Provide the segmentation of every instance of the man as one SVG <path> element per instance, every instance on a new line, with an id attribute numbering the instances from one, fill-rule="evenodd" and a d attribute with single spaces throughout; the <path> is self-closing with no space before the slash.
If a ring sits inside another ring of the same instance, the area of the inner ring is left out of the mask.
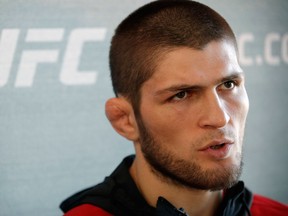
<path id="1" fill-rule="evenodd" d="M 109 215 L 254 215 L 288 215 L 288 207 L 275 201 L 251 193 L 239 179 L 242 168 L 242 145 L 245 123 L 249 105 L 248 99 L 244 85 L 244 74 L 238 62 L 236 39 L 229 25 L 220 15 L 205 5 L 193 1 L 178 0 L 174 1 L 156 1 L 142 7 L 127 17 L 118 27 L 112 40 L 110 52 L 110 62 L 112 82 L 116 97 L 108 100 L 106 104 L 106 114 L 113 127 L 118 133 L 134 143 L 135 156 L 126 157 L 116 170 L 100 184 L 76 194 L 62 203 L 61 207 L 66 216 Z"/>

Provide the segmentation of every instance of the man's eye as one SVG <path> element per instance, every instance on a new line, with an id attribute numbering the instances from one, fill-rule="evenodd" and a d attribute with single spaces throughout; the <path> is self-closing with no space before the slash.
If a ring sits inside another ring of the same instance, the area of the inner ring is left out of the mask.
<path id="1" fill-rule="evenodd" d="M 235 81 L 226 81 L 228 82 L 224 82 L 223 85 L 225 89 L 233 89 L 236 85 Z"/>
<path id="2" fill-rule="evenodd" d="M 185 99 L 188 95 L 187 91 L 182 91 L 174 95 L 172 99 L 175 100 L 180 100 Z"/>

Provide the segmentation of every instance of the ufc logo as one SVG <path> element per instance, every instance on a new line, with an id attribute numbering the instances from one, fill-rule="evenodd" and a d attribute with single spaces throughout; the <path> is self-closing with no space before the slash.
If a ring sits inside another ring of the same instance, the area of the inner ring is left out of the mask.
<path id="1" fill-rule="evenodd" d="M 78 28 L 72 30 L 68 37 L 66 48 L 64 52 L 59 77 L 60 82 L 66 85 L 90 85 L 96 83 L 98 72 L 96 71 L 79 71 L 78 69 L 84 45 L 88 42 L 93 42 L 98 43 L 104 40 L 107 32 L 106 28 Z M 37 65 L 44 63 L 54 64 L 58 62 L 60 49 L 51 49 L 23 50 L 18 65 L 15 83 L 15 87 L 30 87 L 33 85 L 35 74 L 42 72 L 37 70 Z M 3 29 L 0 36 L 0 87 L 5 86 L 8 82 L 14 58 L 17 45 L 19 39 L 20 29 Z M 42 28 L 40 29 L 28 29 L 25 38 L 25 43 L 41 43 L 62 42 L 64 37 L 65 29 L 61 28 Z"/>

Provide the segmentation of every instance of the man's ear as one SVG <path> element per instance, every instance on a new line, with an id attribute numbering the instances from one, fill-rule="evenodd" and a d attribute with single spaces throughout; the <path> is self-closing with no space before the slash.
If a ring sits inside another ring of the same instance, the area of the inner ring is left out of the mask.
<path id="1" fill-rule="evenodd" d="M 120 98 L 112 98 L 107 101 L 105 105 L 105 109 L 106 115 L 108 119 L 113 127 L 119 134 L 128 139 L 132 141 L 134 141 L 138 140 L 139 136 L 138 128 L 133 109 L 130 103 L 124 98 L 122 97 L 118 97 Z"/>

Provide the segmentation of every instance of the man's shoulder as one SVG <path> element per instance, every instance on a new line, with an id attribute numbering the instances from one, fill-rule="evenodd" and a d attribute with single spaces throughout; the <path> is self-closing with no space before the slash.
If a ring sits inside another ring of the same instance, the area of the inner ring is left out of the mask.
<path id="1" fill-rule="evenodd" d="M 109 208 L 111 195 L 115 185 L 113 179 L 106 177 L 104 181 L 94 186 L 81 191 L 71 196 L 62 202 L 60 206 L 61 209 L 65 214 L 66 212 L 65 216 L 66 216 L 68 212 L 69 212 L 68 216 L 81 215 L 90 215 L 85 213 L 88 212 L 100 211 L 99 209 L 105 209 Z M 79 214 L 80 211 L 82 213 L 83 210 L 84 214 Z M 101 206 L 101 208 L 100 207 L 96 206 Z"/>
<path id="2" fill-rule="evenodd" d="M 124 213 L 134 205 L 131 204 L 136 202 L 138 193 L 137 188 L 129 174 L 129 168 L 134 160 L 134 156 L 128 156 L 122 161 L 118 167 L 114 170 L 112 174 L 105 178 L 104 181 L 92 187 L 83 190 L 71 196 L 62 202 L 60 205 L 61 210 L 65 213 L 64 216 L 72 216 L 77 215 L 81 216 L 92 215 L 109 215 L 124 211 L 122 215 L 128 215 Z"/>
<path id="3" fill-rule="evenodd" d="M 283 216 L 287 216 L 288 214 L 288 205 L 283 204 L 279 202 L 264 196 L 258 194 L 254 194 L 251 208 L 251 212 L 253 216 L 264 215 Z"/>

